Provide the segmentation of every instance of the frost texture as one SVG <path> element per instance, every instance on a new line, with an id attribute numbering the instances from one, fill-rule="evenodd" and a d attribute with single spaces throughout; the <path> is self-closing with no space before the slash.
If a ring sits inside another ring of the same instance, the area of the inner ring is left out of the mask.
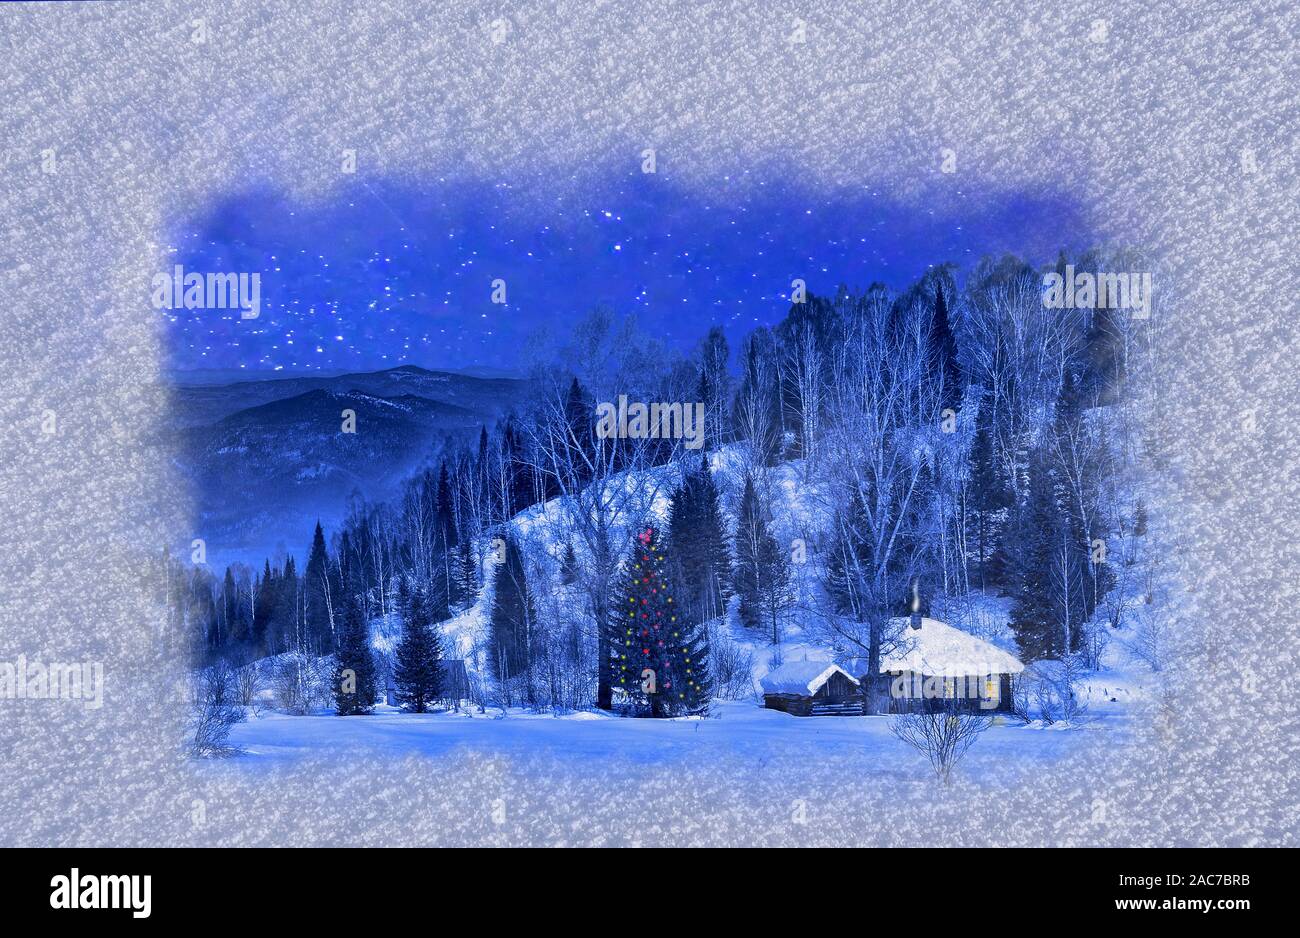
<path id="1" fill-rule="evenodd" d="M 1294 287 L 1280 272 L 1295 256 L 1295 5 L 1248 3 L 1169 8 L 1128 1 L 1069 11 L 1057 4 L 803 3 L 807 42 L 796 46 L 790 4 L 583 3 L 512 12 L 473 2 L 419 12 L 412 3 L 262 5 L 250 2 L 57 5 L 5 10 L 3 226 L 0 235 L 5 324 L 0 343 L 7 450 L 0 464 L 0 656 L 104 662 L 108 698 L 100 711 L 58 702 L 0 702 L 0 844 L 625 844 L 1296 845 L 1300 804 L 1296 767 L 1300 557 L 1295 522 L 1300 485 Z M 868 185 L 940 203 L 953 188 L 1058 189 L 1075 194 L 1105 237 L 1152 251 L 1163 324 L 1160 408 L 1146 417 L 1160 453 L 1153 528 L 1166 545 L 1181 657 L 1168 669 L 1169 691 L 1121 745 L 1102 732 L 1031 774 L 962 782 L 947 791 L 841 753 L 664 767 L 459 754 L 440 759 L 351 758 L 270 769 L 189 763 L 182 757 L 177 650 L 143 560 L 172 531 L 197 526 L 154 434 L 166 400 L 149 278 L 160 266 L 167 222 L 224 190 L 267 182 L 315 197 L 338 187 L 340 150 L 358 151 L 357 186 L 370 174 L 415 178 L 457 170 L 510 181 L 535 195 L 584 183 L 600 166 L 634 165 L 652 145 L 661 171 L 705 186 L 711 174 L 783 173 L 813 186 Z M 956 152 L 956 174 L 939 174 L 941 148 Z M 505 43 L 492 44 L 491 20 L 511 21 Z M 53 148 L 58 171 L 42 173 L 42 151 Z M 40 432 L 46 410 L 57 415 L 57 435 Z M 207 43 L 191 42 L 196 20 L 206 20 Z"/>

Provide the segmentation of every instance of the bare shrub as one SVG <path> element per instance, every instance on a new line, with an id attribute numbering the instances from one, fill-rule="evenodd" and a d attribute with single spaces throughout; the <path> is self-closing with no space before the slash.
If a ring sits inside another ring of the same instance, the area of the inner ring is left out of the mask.
<path id="1" fill-rule="evenodd" d="M 234 685 L 236 702 L 241 706 L 257 709 L 259 705 L 259 694 L 264 687 L 264 679 L 259 662 L 253 661 L 234 671 Z"/>
<path id="2" fill-rule="evenodd" d="M 229 734 L 234 725 L 245 719 L 244 710 L 236 703 L 235 672 L 223 659 L 196 673 L 193 682 L 193 694 L 189 726 L 189 747 L 192 754 L 201 757 L 225 756 L 239 751 L 228 744 Z"/>
<path id="3" fill-rule="evenodd" d="M 714 693 L 719 699 L 734 700 L 748 699 L 754 695 L 755 689 L 752 675 L 754 663 L 753 653 L 743 646 L 731 641 L 719 632 L 714 637 L 710 650 L 710 662 L 713 672 L 713 683 Z"/>
<path id="4" fill-rule="evenodd" d="M 1135 611 L 1135 632 L 1131 647 L 1132 653 L 1151 667 L 1153 672 L 1161 672 L 1168 655 L 1168 632 L 1165 614 L 1156 607 L 1147 603 Z"/>
<path id="5" fill-rule="evenodd" d="M 1026 724 L 1030 723 L 1033 718 L 1032 713 L 1034 684 L 1022 678 L 1018 678 L 1013 681 L 1010 711 L 1016 718 Z"/>
<path id="6" fill-rule="evenodd" d="M 940 709 L 934 712 L 911 713 L 895 716 L 891 722 L 891 730 L 897 738 L 916 749 L 926 756 L 938 779 L 945 785 L 951 784 L 952 770 L 990 724 L 990 719 L 972 714 Z"/>
<path id="7" fill-rule="evenodd" d="M 1077 723 L 1084 719 L 1088 708 L 1078 697 L 1075 688 L 1087 670 L 1084 656 L 1072 655 L 1062 660 L 1037 662 L 1028 669 L 1021 678 L 1027 696 L 1031 697 L 1036 706 L 1039 718 L 1049 725 L 1058 722 Z"/>
<path id="8" fill-rule="evenodd" d="M 283 655 L 275 664 L 271 678 L 272 687 L 278 707 L 290 713 L 306 714 L 314 708 L 327 705 L 330 697 L 330 677 L 328 669 L 320 660 L 297 654 Z"/>

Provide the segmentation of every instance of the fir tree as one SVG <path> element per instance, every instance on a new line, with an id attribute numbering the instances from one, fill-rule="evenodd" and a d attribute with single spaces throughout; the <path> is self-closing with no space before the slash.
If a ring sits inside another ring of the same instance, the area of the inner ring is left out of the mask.
<path id="1" fill-rule="evenodd" d="M 441 545 L 449 551 L 458 544 L 458 536 L 451 482 L 445 459 L 441 464 L 437 483 L 436 514 L 437 536 Z"/>
<path id="2" fill-rule="evenodd" d="M 580 572 L 576 555 L 572 543 L 566 543 L 560 559 L 560 581 L 562 585 L 569 586 L 573 585 L 577 580 Z"/>
<path id="3" fill-rule="evenodd" d="M 951 325 L 948 307 L 940 281 L 936 285 L 936 291 L 930 338 L 932 360 L 943 381 L 941 407 L 955 411 L 960 408 L 962 397 L 962 379 L 954 333 Z"/>
<path id="4" fill-rule="evenodd" d="M 411 712 L 424 713 L 440 695 L 441 687 L 442 658 L 441 639 L 429 615 L 427 604 L 418 588 L 411 595 L 404 615 L 401 638 L 395 652 L 395 668 L 394 679 L 399 703 Z"/>
<path id="5" fill-rule="evenodd" d="M 682 484 L 673 493 L 669 511 L 669 521 L 666 547 L 671 557 L 680 565 L 679 600 L 695 619 L 712 619 L 723 613 L 730 589 L 731 571 L 725 532 L 718 493 L 709 466 L 708 457 L 704 456 L 696 469 L 686 473 Z"/>
<path id="6" fill-rule="evenodd" d="M 369 630 L 362 605 L 353 583 L 346 586 L 342 603 L 343 611 L 338 643 L 333 683 L 336 711 L 339 715 L 368 714 L 373 709 L 376 693 L 375 666 L 369 640 Z"/>
<path id="7" fill-rule="evenodd" d="M 289 647 L 300 633 L 299 627 L 299 609 L 300 605 L 299 584 L 293 557 L 288 555 L 276 585 L 275 607 L 271 619 L 275 631 L 268 633 L 269 637 L 279 642 L 279 647 Z"/>
<path id="8" fill-rule="evenodd" d="M 593 477 L 595 457 L 592 420 L 593 404 L 587 392 L 575 376 L 572 381 L 566 397 L 564 408 L 566 438 L 563 443 L 564 458 L 561 463 L 572 468 L 574 478 L 566 481 L 571 489 L 584 485 Z"/>
<path id="9" fill-rule="evenodd" d="M 740 505 L 735 544 L 734 588 L 739 597 L 739 617 L 744 626 L 755 629 L 770 625 L 773 644 L 779 643 L 779 618 L 788 598 L 788 569 L 779 547 L 768 526 L 752 477 L 747 476 Z"/>
<path id="10" fill-rule="evenodd" d="M 507 536 L 504 546 L 504 559 L 496 565 L 492 606 L 489 625 L 492 674 L 501 685 L 527 674 L 531 668 L 536 625 L 535 609 L 521 552 L 513 537 Z"/>
<path id="11" fill-rule="evenodd" d="M 1135 536 L 1142 537 L 1146 535 L 1148 530 L 1149 520 L 1148 511 L 1143 500 L 1138 500 L 1135 510 L 1134 519 L 1134 527 L 1133 532 Z"/>
<path id="12" fill-rule="evenodd" d="M 1063 524 L 1049 458 L 1040 450 L 1034 453 L 1028 469 L 1029 481 L 1024 504 L 1020 508 L 1014 535 L 1017 543 L 1015 555 L 1015 600 L 1010 616 L 1010 627 L 1016 638 L 1022 656 L 1026 661 L 1059 658 L 1065 649 L 1059 619 L 1059 608 L 1054 598 L 1053 566 L 1058 560 L 1062 542 Z"/>
<path id="13" fill-rule="evenodd" d="M 267 639 L 276 634 L 277 627 L 274 621 L 276 611 L 279 605 L 277 578 L 274 574 L 267 558 L 264 562 L 264 569 L 255 589 L 254 614 L 249 639 L 256 648 L 266 648 Z"/>
<path id="14" fill-rule="evenodd" d="M 676 599 L 674 586 L 667 574 L 669 566 L 655 530 L 649 526 L 637 534 L 611 592 L 611 606 L 606 622 L 611 656 L 603 665 L 609 670 L 611 685 L 623 693 L 636 713 L 659 717 L 706 712 L 711 694 L 708 672 L 708 634 L 703 622 L 692 622 Z"/>
<path id="15" fill-rule="evenodd" d="M 330 653 L 333 649 L 333 634 L 329 605 L 329 568 L 325 540 L 321 523 L 317 521 L 314 532 L 303 581 L 305 632 L 313 648 L 323 653 Z"/>
<path id="16" fill-rule="evenodd" d="M 235 644 L 244 644 L 249 638 L 246 619 L 241 615 L 238 590 L 231 567 L 227 566 L 223 582 L 220 600 L 222 619 L 224 623 L 226 641 Z"/>
<path id="17" fill-rule="evenodd" d="M 973 528 L 970 539 L 977 553 L 977 568 L 982 589 L 995 589 L 1000 592 L 1006 588 L 1007 562 L 1002 545 L 1002 533 L 1006 526 L 1008 512 L 1014 505 L 1014 494 L 997 458 L 991 423 L 981 420 L 977 426 L 970 457 L 971 520 Z"/>
<path id="18" fill-rule="evenodd" d="M 457 588 L 458 605 L 462 608 L 472 604 L 476 599 L 479 587 L 473 540 L 470 536 L 463 536 L 457 546 L 454 571 Z"/>

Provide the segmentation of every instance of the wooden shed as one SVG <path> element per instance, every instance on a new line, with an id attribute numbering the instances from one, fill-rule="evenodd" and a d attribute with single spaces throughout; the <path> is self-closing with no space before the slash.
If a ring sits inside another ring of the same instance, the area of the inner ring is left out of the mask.
<path id="1" fill-rule="evenodd" d="M 849 715 L 860 715 L 862 711 L 858 680 L 836 664 L 824 661 L 800 661 L 785 663 L 764 676 L 761 681 L 765 707 L 786 712 L 796 716 Z"/>

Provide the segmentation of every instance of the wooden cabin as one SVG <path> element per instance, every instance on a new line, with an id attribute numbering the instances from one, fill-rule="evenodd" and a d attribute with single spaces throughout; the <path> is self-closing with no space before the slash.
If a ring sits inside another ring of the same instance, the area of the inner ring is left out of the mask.
<path id="1" fill-rule="evenodd" d="M 862 711 L 859 681 L 838 665 L 825 661 L 786 662 L 764 676 L 761 681 L 765 707 L 785 712 L 795 716 L 860 715 Z"/>
<path id="2" fill-rule="evenodd" d="M 990 643 L 941 621 L 914 614 L 910 617 L 891 620 L 891 633 L 897 636 L 892 648 L 881 655 L 879 675 L 873 682 L 865 659 L 853 659 L 848 669 L 858 676 L 858 685 L 877 695 L 876 712 L 902 713 L 947 710 L 991 715 L 1011 711 L 1013 683 L 1025 666 L 1015 657 Z"/>

